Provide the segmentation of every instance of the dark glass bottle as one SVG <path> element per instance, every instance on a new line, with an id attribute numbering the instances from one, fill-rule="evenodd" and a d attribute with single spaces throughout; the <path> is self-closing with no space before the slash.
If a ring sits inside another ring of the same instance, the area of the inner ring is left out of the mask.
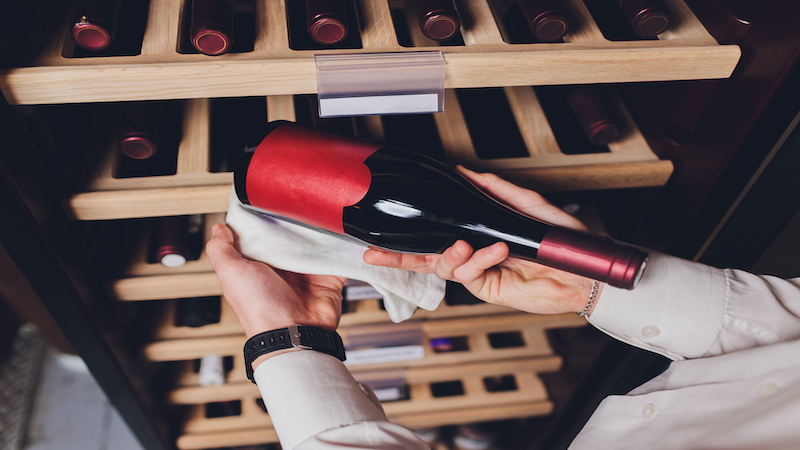
<path id="1" fill-rule="evenodd" d="M 333 45 L 345 39 L 348 33 L 348 23 L 344 5 L 342 0 L 305 0 L 306 12 L 306 23 L 308 32 L 314 41 L 323 45 Z"/>
<path id="2" fill-rule="evenodd" d="M 668 9 L 658 0 L 616 0 L 619 6 L 629 23 L 634 32 L 643 37 L 653 38 L 664 31 L 669 27 L 670 21 L 670 14 Z"/>
<path id="3" fill-rule="evenodd" d="M 115 36 L 121 0 L 79 0 L 76 10 L 75 19 L 71 31 L 73 39 L 78 46 L 91 51 L 99 51 L 107 48 L 113 41 Z"/>
<path id="4" fill-rule="evenodd" d="M 189 223 L 189 216 L 168 216 L 155 219 L 154 224 L 154 251 L 155 259 L 164 266 L 173 268 L 183 266 L 189 258 L 189 235 L 188 231 Z"/>
<path id="5" fill-rule="evenodd" d="M 452 0 L 414 0 L 415 8 L 420 29 L 429 39 L 440 41 L 449 39 L 459 31 L 461 24 L 459 16 L 453 5 Z"/>
<path id="6" fill-rule="evenodd" d="M 119 146 L 122 153 L 130 158 L 139 159 L 146 159 L 151 157 L 157 152 L 160 112 L 160 102 L 136 102 L 128 105 L 123 118 L 121 129 Z"/>
<path id="7" fill-rule="evenodd" d="M 620 127 L 607 105 L 604 99 L 594 86 L 580 86 L 571 90 L 567 96 L 570 105 L 581 125 L 584 134 L 589 141 L 595 145 L 606 145 L 614 141 L 618 138 L 620 131 Z"/>
<path id="8" fill-rule="evenodd" d="M 460 238 L 478 249 L 502 240 L 508 244 L 511 255 L 603 281 L 617 287 L 633 289 L 643 268 L 646 254 L 636 249 L 593 238 L 584 234 L 556 227 L 516 212 L 483 193 L 462 176 L 438 161 L 417 153 L 337 135 L 287 122 L 269 123 L 264 138 L 253 142 L 238 159 L 234 172 L 234 181 L 238 198 L 253 211 L 284 218 L 294 222 L 385 249 L 407 253 L 430 254 L 442 252 Z"/>
<path id="9" fill-rule="evenodd" d="M 205 54 L 213 56 L 224 54 L 230 49 L 234 38 L 233 21 L 233 9 L 232 0 L 192 0 L 190 35 L 192 45 L 199 51 Z"/>
<path id="10" fill-rule="evenodd" d="M 518 0 L 519 5 L 531 31 L 536 38 L 541 41 L 555 41 L 562 38 L 569 30 L 569 19 L 567 15 L 558 0 Z"/>
<path id="11" fill-rule="evenodd" d="M 201 297 L 199 298 L 186 298 L 176 300 L 175 318 L 174 322 L 177 327 L 183 326 L 197 328 L 210 324 L 219 323 L 221 312 L 221 297 Z"/>

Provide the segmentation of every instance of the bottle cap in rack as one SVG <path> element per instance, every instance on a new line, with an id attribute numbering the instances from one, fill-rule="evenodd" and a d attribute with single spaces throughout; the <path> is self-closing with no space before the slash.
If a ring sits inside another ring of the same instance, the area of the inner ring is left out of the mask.
<path id="1" fill-rule="evenodd" d="M 154 140 L 148 136 L 137 134 L 129 134 L 121 138 L 120 145 L 122 153 L 131 158 L 138 159 L 146 159 L 152 156 L 156 153 L 157 146 Z"/>
<path id="2" fill-rule="evenodd" d="M 163 247 L 160 251 L 157 257 L 161 264 L 167 267 L 173 268 L 183 266 L 186 262 L 186 257 L 182 254 L 178 252 L 183 249 L 167 247 Z"/>
<path id="3" fill-rule="evenodd" d="M 101 23 L 91 22 L 83 15 L 78 23 L 74 24 L 72 30 L 72 36 L 77 45 L 85 49 L 95 51 L 103 50 L 111 44 L 112 40 L 111 34 Z"/>
<path id="4" fill-rule="evenodd" d="M 316 42 L 325 45 L 332 45 L 338 43 L 346 37 L 348 32 L 346 25 L 340 20 L 334 17 L 322 17 L 315 20 L 309 27 L 309 33 Z"/>
<path id="5" fill-rule="evenodd" d="M 421 24 L 421 28 L 424 34 L 429 38 L 433 40 L 442 41 L 451 37 L 460 29 L 460 20 L 448 14 L 435 14 L 428 15 Z"/>
<path id="6" fill-rule="evenodd" d="M 210 27 L 206 27 L 197 31 L 193 37 L 192 42 L 195 48 L 202 53 L 213 56 L 220 55 L 226 53 L 230 47 L 231 43 L 231 39 L 226 32 Z"/>
<path id="7" fill-rule="evenodd" d="M 554 41 L 562 38 L 569 31 L 568 18 L 559 11 L 547 11 L 537 16 L 537 17 L 529 23 L 531 31 L 538 40 L 545 41 Z"/>
<path id="8" fill-rule="evenodd" d="M 641 36 L 646 37 L 654 37 L 663 32 L 669 27 L 670 21 L 670 16 L 668 10 L 663 7 L 658 6 L 646 8 L 640 11 L 632 20 L 631 24 L 635 32 Z"/>

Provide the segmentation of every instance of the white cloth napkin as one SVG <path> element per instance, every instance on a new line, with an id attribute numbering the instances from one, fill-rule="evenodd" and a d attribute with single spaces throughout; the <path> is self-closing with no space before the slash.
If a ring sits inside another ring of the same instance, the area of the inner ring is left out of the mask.
<path id="1" fill-rule="evenodd" d="M 363 261 L 363 254 L 367 247 L 298 225 L 252 213 L 244 208 L 232 189 L 226 220 L 228 226 L 236 233 L 239 250 L 246 258 L 262 261 L 277 268 L 298 273 L 340 276 L 369 283 L 384 296 L 384 305 L 392 321 L 401 322 L 411 317 L 417 307 L 431 311 L 437 308 L 445 293 L 445 281 L 434 274 L 421 274 L 405 270 L 370 265 Z"/>

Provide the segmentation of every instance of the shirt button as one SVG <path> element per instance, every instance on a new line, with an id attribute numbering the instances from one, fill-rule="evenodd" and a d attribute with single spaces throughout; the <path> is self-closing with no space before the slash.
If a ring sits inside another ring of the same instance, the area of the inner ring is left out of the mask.
<path id="1" fill-rule="evenodd" d="M 773 395 L 778 389 L 777 385 L 773 382 L 767 382 L 762 384 L 758 387 L 757 392 L 758 397 L 763 398 L 769 397 Z"/>
<path id="2" fill-rule="evenodd" d="M 642 413 L 642 417 L 647 420 L 654 418 L 658 410 L 656 406 L 654 404 L 650 403 L 643 408 Z"/>
<path id="3" fill-rule="evenodd" d="M 644 337 L 651 338 L 658 336 L 660 333 L 660 331 L 658 327 L 651 325 L 647 325 L 641 329 L 641 333 Z"/>

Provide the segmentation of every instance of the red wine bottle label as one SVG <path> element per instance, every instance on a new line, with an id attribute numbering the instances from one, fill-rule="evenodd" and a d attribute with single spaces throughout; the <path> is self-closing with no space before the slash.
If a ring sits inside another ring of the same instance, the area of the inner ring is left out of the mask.
<path id="1" fill-rule="evenodd" d="M 261 141 L 253 155 L 247 172 L 246 189 L 249 202 L 252 206 L 332 232 L 344 235 L 343 224 L 343 211 L 345 207 L 355 205 L 366 195 L 371 183 L 371 173 L 363 161 L 383 146 L 338 135 L 333 140 L 331 134 L 314 129 L 285 124 L 272 131 Z"/>

